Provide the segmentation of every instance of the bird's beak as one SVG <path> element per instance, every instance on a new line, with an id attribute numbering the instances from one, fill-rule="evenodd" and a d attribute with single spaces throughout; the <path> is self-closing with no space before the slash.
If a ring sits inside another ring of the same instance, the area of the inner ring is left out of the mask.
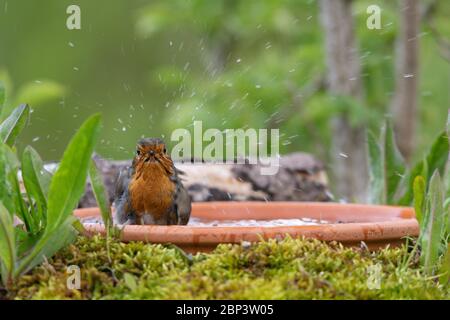
<path id="1" fill-rule="evenodd" d="M 151 160 L 155 160 L 155 159 L 157 160 L 155 156 L 155 152 L 152 150 L 148 152 L 148 156 L 146 157 L 145 162 L 147 162 Z"/>

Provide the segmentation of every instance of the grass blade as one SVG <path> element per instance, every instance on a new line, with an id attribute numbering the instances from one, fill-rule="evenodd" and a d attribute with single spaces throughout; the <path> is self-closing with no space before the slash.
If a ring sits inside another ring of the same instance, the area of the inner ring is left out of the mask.
<path id="1" fill-rule="evenodd" d="M 377 141 L 376 136 L 370 131 L 367 136 L 367 141 L 369 169 L 369 203 L 376 204 L 381 203 L 385 203 L 386 198 L 385 189 L 384 158 L 383 153 L 381 147 Z"/>
<path id="2" fill-rule="evenodd" d="M 111 206 L 109 201 L 109 197 L 104 186 L 104 182 L 102 177 L 98 170 L 94 159 L 92 158 L 89 170 L 89 175 L 93 192 L 101 212 L 102 218 L 106 228 L 111 228 L 113 224 L 111 210 Z"/>
<path id="3" fill-rule="evenodd" d="M 10 116 L 7 117 L 0 125 L 0 140 L 5 143 L 11 146 L 15 143 L 15 140 L 25 126 L 27 122 L 30 110 L 29 105 L 23 104 L 18 107 L 14 109 Z"/>

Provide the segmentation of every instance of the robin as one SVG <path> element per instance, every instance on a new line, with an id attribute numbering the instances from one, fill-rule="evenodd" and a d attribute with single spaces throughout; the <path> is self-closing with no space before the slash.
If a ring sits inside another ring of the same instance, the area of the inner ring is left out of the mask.
<path id="1" fill-rule="evenodd" d="M 168 225 L 186 225 L 189 220 L 191 209 L 191 200 L 178 175 L 182 173 L 176 169 L 170 157 L 167 152 L 165 144 L 163 140 L 158 138 L 145 138 L 138 141 L 136 153 L 131 166 L 122 170 L 117 177 L 115 195 L 116 221 L 121 224 L 136 224 L 140 225 L 145 224 Z"/>

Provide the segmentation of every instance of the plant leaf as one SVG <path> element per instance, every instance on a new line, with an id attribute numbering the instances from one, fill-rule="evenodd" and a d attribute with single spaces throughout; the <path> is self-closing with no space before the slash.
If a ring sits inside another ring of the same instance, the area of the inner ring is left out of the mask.
<path id="1" fill-rule="evenodd" d="M 20 103 L 25 101 L 30 104 L 34 106 L 38 106 L 44 103 L 54 100 L 58 99 L 64 95 L 66 91 L 65 87 L 58 83 L 54 81 L 50 80 L 44 80 L 37 82 L 35 81 L 29 82 L 19 88 L 16 95 L 15 102 Z"/>
<path id="2" fill-rule="evenodd" d="M 92 159 L 89 170 L 89 175 L 93 192 L 101 212 L 102 218 L 106 228 L 110 228 L 113 224 L 111 210 L 111 206 L 109 201 L 109 197 L 106 191 L 104 184 L 103 178 L 99 172 L 94 159 Z"/>
<path id="3" fill-rule="evenodd" d="M 16 252 L 14 232 L 13 218 L 0 200 L 0 259 L 3 264 L 3 266 L 6 270 L 7 278 L 3 275 L 2 279 L 6 286 L 7 281 L 11 279 L 14 271 L 16 260 Z"/>
<path id="4" fill-rule="evenodd" d="M 20 133 L 25 126 L 27 122 L 29 114 L 29 105 L 23 104 L 16 108 L 0 125 L 0 140 L 10 146 L 14 144 L 16 138 Z"/>
<path id="5" fill-rule="evenodd" d="M 449 143 L 446 131 L 443 131 L 437 138 L 430 149 L 425 158 L 425 160 L 418 162 L 409 172 L 406 176 L 405 179 L 406 190 L 404 196 L 400 199 L 399 204 L 402 205 L 411 205 L 413 198 L 413 185 L 415 177 L 422 174 L 426 179 L 428 183 L 431 178 L 432 173 L 437 169 L 442 177 L 443 176 L 448 158 L 449 150 Z M 427 171 L 427 175 L 423 175 L 423 171 Z"/>
<path id="6" fill-rule="evenodd" d="M 50 174 L 44 169 L 42 161 L 38 154 L 31 146 L 27 146 L 23 152 L 22 161 L 22 178 L 29 197 L 35 200 L 41 222 L 42 227 L 45 227 L 47 202 L 46 195 L 44 188 L 45 188 Z"/>
<path id="7" fill-rule="evenodd" d="M 436 168 L 438 170 L 441 177 L 445 176 L 444 175 L 445 169 L 448 159 L 449 151 L 450 151 L 449 144 L 449 139 L 446 131 L 443 131 L 438 137 L 433 144 L 429 153 L 426 158 L 429 171 L 428 182 L 431 178 L 431 175 Z"/>
<path id="8" fill-rule="evenodd" d="M 445 215 L 444 206 L 444 191 L 439 171 L 436 169 L 430 180 L 429 188 L 427 198 L 426 212 L 421 229 L 422 232 L 421 237 L 421 262 L 426 272 L 431 274 L 438 261 L 439 255 L 439 250 L 442 238 L 442 230 L 444 227 L 444 219 Z"/>
<path id="9" fill-rule="evenodd" d="M 414 181 L 414 187 L 413 185 L 414 193 L 414 205 L 416 216 L 417 219 L 420 226 L 422 225 L 423 219 L 423 213 L 426 194 L 426 186 L 425 179 L 421 176 L 417 176 Z"/>
<path id="10" fill-rule="evenodd" d="M 381 147 L 377 141 L 376 136 L 372 132 L 368 132 L 367 137 L 368 158 L 369 166 L 369 197 L 368 202 L 374 204 L 385 203 L 386 198 L 385 189 L 384 158 L 383 153 Z"/>
<path id="11" fill-rule="evenodd" d="M 47 243 L 51 241 L 55 234 L 59 234 L 63 224 L 67 223 L 72 221 L 70 216 L 83 193 L 87 176 L 90 159 L 96 142 L 98 138 L 101 124 L 101 116 L 97 113 L 85 121 L 71 140 L 64 154 L 60 164 L 52 180 L 48 197 L 47 224 L 44 232 L 42 236 L 37 242 L 29 254 L 24 257 L 20 262 L 18 267 L 15 271 L 16 277 L 30 268 L 30 265 L 36 264 L 45 252 L 52 252 L 45 249 L 52 245 Z M 69 226 L 73 229 L 71 222 Z"/>
<path id="12" fill-rule="evenodd" d="M 391 125 L 389 121 L 387 121 L 385 126 L 384 139 L 385 168 L 386 172 L 386 188 L 387 204 L 395 204 L 394 198 L 397 193 L 398 188 L 401 180 L 406 170 L 406 168 L 404 164 L 404 160 L 399 150 L 395 141 L 394 133 Z"/>
<path id="13" fill-rule="evenodd" d="M 76 239 L 77 232 L 72 225 L 76 218 L 70 217 L 56 229 L 48 237 L 45 241 L 45 244 L 41 248 L 39 252 L 34 259 L 29 262 L 23 272 L 26 272 L 42 262 L 45 257 L 49 257 L 53 256 L 56 252 L 65 247 L 71 243 Z"/>
<path id="14" fill-rule="evenodd" d="M 0 143 L 0 195 L 0 199 L 3 203 L 9 212 L 14 213 L 25 223 L 27 230 L 33 231 L 32 218 L 29 213 L 28 209 L 23 200 L 18 179 L 18 173 L 19 163 L 15 154 L 7 144 Z"/>
<path id="15" fill-rule="evenodd" d="M 11 213 L 15 211 L 13 199 L 12 201 L 11 196 L 10 186 L 7 177 L 8 177 L 9 165 L 7 157 L 7 146 L 3 144 L 0 144 L 0 199 L 6 207 Z"/>
<path id="16" fill-rule="evenodd" d="M 77 205 L 80 198 L 84 191 L 90 160 L 93 150 L 98 138 L 100 129 L 101 119 L 100 115 L 96 114 L 85 121 L 78 131 L 72 139 L 64 153 L 63 157 L 59 166 L 52 179 L 48 199 L 47 226 L 46 232 L 50 232 L 58 227 L 58 225 L 65 221 Z"/>

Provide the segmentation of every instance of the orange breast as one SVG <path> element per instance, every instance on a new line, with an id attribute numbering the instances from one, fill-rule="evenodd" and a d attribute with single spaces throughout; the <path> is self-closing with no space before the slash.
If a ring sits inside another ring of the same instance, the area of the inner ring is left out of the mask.
<path id="1" fill-rule="evenodd" d="M 136 215 L 141 216 L 145 214 L 151 214 L 156 219 L 160 219 L 165 214 L 167 214 L 172 204 L 175 185 L 170 179 L 166 172 L 159 164 L 155 163 L 148 166 L 140 172 L 135 174 L 129 185 L 129 189 L 131 205 Z"/>

